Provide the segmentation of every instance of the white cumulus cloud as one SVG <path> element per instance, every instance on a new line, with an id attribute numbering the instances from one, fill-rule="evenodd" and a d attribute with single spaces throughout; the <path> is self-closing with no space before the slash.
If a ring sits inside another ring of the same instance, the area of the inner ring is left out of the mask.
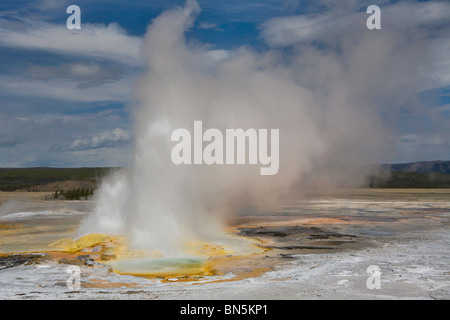
<path id="1" fill-rule="evenodd" d="M 71 150 L 80 150 L 93 149 L 114 147 L 118 144 L 129 141 L 131 134 L 127 131 L 123 129 L 119 128 L 115 128 L 114 130 L 102 132 L 98 134 L 91 137 L 87 137 L 75 139 L 72 143 L 69 148 Z"/>
<path id="2" fill-rule="evenodd" d="M 9 28 L 7 23 L 3 24 L 0 20 L 0 45 L 7 47 L 36 50 L 40 50 L 62 54 L 93 57 L 113 60 L 131 66 L 138 66 L 142 65 L 142 60 L 140 56 L 140 48 L 142 40 L 140 37 L 130 36 L 116 23 L 112 23 L 108 25 L 96 24 L 83 24 L 81 30 L 68 30 L 65 25 L 57 25 L 41 22 L 30 22 L 18 28 Z"/>

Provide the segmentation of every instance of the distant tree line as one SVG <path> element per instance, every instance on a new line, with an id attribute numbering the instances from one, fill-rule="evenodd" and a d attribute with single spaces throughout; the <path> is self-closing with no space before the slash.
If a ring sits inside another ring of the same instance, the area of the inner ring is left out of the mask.
<path id="1" fill-rule="evenodd" d="M 70 190 L 56 190 L 53 196 L 53 199 L 70 200 L 82 200 L 87 199 L 92 196 L 94 192 L 91 188 L 74 188 Z"/>
<path id="2" fill-rule="evenodd" d="M 28 184 L 2 184 L 4 185 L 0 185 L 0 191 L 14 191 L 22 189 L 27 189 L 25 190 L 30 191 L 34 192 L 39 190 L 38 189 L 37 186 L 35 186 Z"/>
<path id="3" fill-rule="evenodd" d="M 386 176 L 378 176 L 374 175 L 369 178 L 368 185 L 371 188 L 450 188 L 450 174 L 434 173 L 405 172 L 404 172 L 392 172 Z"/>
<path id="4" fill-rule="evenodd" d="M 0 168 L 0 191 L 14 191 L 22 189 L 29 191 L 38 191 L 36 186 L 40 186 L 61 181 L 91 181 L 96 183 L 113 171 L 120 168 L 96 167 L 98 168 L 59 168 L 37 167 L 35 168 Z"/>

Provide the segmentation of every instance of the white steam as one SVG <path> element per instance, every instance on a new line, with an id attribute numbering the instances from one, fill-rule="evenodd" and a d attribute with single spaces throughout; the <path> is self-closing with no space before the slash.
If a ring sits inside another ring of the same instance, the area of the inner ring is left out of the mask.
<path id="1" fill-rule="evenodd" d="M 135 111 L 136 149 L 132 166 L 106 179 L 98 192 L 95 211 L 82 226 L 82 233 L 98 232 L 127 235 L 134 247 L 160 251 L 166 255 L 177 254 L 186 242 L 194 239 L 213 240 L 222 235 L 227 218 L 235 214 L 244 206 L 265 204 L 291 194 L 307 184 L 327 185 L 360 181 L 350 169 L 358 169 L 361 165 L 376 162 L 390 150 L 388 122 L 382 122 L 410 102 L 410 94 L 417 90 L 417 74 L 411 63 L 423 63 L 424 50 L 415 51 L 421 44 L 421 39 L 411 43 L 399 32 L 371 34 L 365 27 L 365 20 L 357 18 L 342 25 L 343 34 L 329 38 L 322 34 L 319 38 L 322 42 L 320 49 L 296 34 L 294 38 L 275 40 L 279 27 L 295 25 L 294 21 L 277 20 L 264 26 L 268 43 L 289 44 L 292 50 L 271 49 L 260 53 L 244 46 L 230 52 L 217 50 L 212 52 L 205 45 L 186 43 L 185 32 L 192 27 L 200 9 L 196 1 L 187 1 L 185 6 L 168 10 L 155 19 L 149 27 L 145 38 L 144 49 L 147 71 L 139 83 L 136 94 L 142 104 Z M 233 129 L 279 129 L 280 140 L 279 171 L 275 176 L 260 176 L 258 165 L 174 165 L 171 160 L 171 151 L 175 143 L 171 141 L 171 133 L 178 128 L 185 128 L 191 131 L 195 120 L 202 120 L 204 128 Z"/>

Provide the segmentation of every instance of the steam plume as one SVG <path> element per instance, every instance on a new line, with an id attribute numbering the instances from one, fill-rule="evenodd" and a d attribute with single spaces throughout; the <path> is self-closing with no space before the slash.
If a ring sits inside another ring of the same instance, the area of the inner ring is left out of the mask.
<path id="1" fill-rule="evenodd" d="M 155 19 L 148 29 L 143 50 L 148 67 L 135 92 L 142 104 L 135 111 L 136 148 L 132 166 L 106 179 L 98 192 L 95 211 L 83 225 L 82 232 L 101 232 L 127 235 L 135 247 L 161 251 L 166 255 L 176 255 L 186 241 L 198 239 L 210 240 L 220 236 L 228 218 L 245 206 L 267 204 L 289 195 L 306 185 L 331 185 L 337 182 L 360 182 L 349 168 L 357 168 L 364 164 L 376 162 L 389 151 L 390 123 L 385 121 L 409 100 L 405 99 L 418 88 L 416 74 L 410 63 L 422 61 L 426 54 L 412 50 L 422 44 L 420 39 L 409 44 L 401 32 L 369 34 L 365 28 L 365 20 L 353 16 L 343 26 L 342 35 L 328 38 L 324 31 L 316 35 L 321 42 L 320 50 L 308 38 L 277 39 L 277 28 L 283 28 L 284 20 L 268 21 L 263 27 L 263 35 L 272 48 L 260 53 L 245 46 L 219 55 L 201 43 L 187 43 L 184 33 L 193 26 L 200 9 L 196 2 L 188 0 L 185 6 L 168 10 Z M 280 129 L 280 165 L 278 175 L 261 177 L 258 166 L 246 165 L 174 165 L 170 158 L 172 146 L 171 133 L 180 127 L 191 130 L 195 120 L 202 120 L 204 128 L 217 128 L 224 131 L 229 128 Z M 278 49 L 279 43 L 293 47 L 290 52 Z M 409 58 L 408 63 L 401 62 L 404 57 Z"/>

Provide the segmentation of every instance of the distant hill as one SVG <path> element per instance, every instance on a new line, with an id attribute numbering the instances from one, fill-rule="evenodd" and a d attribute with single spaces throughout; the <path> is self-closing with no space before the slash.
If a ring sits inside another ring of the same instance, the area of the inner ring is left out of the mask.
<path id="1" fill-rule="evenodd" d="M 371 175 L 368 180 L 368 186 L 372 188 L 450 188 L 450 161 L 422 161 L 420 162 L 394 164 L 385 164 L 381 165 L 381 170 L 376 174 Z"/>

